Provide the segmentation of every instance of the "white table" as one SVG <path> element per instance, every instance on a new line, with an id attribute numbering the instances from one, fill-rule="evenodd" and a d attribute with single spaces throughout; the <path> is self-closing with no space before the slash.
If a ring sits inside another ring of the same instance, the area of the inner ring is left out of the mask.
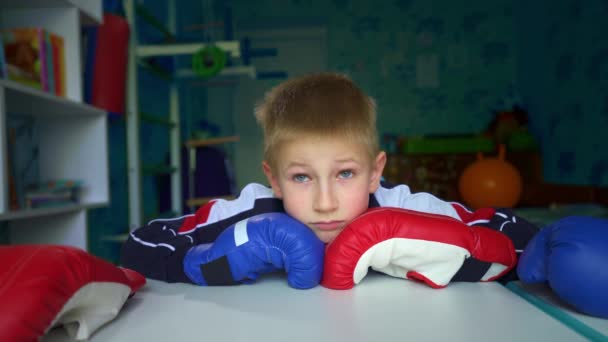
<path id="1" fill-rule="evenodd" d="M 201 287 L 184 284 L 168 284 L 152 280 L 129 301 L 115 320 L 100 329 L 92 338 L 91 342 L 144 341 L 331 341 L 518 341 L 585 341 L 583 337 L 527 302 L 498 283 L 452 283 L 446 289 L 437 290 L 416 282 L 393 278 L 382 274 L 370 274 L 353 289 L 344 291 L 330 290 L 319 286 L 309 290 L 296 290 L 289 287 L 281 275 L 261 277 L 255 284 L 225 287 Z M 65 341 L 65 336 L 55 331 L 44 340 L 49 341 Z"/>
<path id="2" fill-rule="evenodd" d="M 583 334 L 587 334 L 592 339 L 600 341 L 608 341 L 608 319 L 590 316 L 576 311 L 569 305 L 563 301 L 545 284 L 525 284 L 518 281 L 510 284 L 508 287 L 515 292 L 529 299 L 529 302 L 542 310 L 546 310 L 546 313 L 553 316 L 564 324 L 570 326 L 573 330 L 578 330 Z"/>

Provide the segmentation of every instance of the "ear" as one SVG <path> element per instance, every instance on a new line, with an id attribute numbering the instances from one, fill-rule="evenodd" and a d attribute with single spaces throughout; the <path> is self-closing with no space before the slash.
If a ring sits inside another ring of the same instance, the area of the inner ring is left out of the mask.
<path id="1" fill-rule="evenodd" d="M 265 161 L 262 162 L 263 171 L 269 183 L 272 188 L 274 195 L 278 198 L 282 198 L 282 193 L 277 179 L 274 174 L 273 175 L 272 169 L 269 164 Z"/>
<path id="2" fill-rule="evenodd" d="M 385 152 L 381 151 L 375 159 L 372 167 L 372 171 L 370 179 L 370 183 L 369 192 L 372 193 L 378 189 L 380 182 L 386 162 L 387 157 Z"/>

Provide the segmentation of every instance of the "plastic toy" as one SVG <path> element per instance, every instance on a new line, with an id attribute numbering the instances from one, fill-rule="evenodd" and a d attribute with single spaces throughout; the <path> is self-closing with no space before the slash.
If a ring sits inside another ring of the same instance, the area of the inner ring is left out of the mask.
<path id="1" fill-rule="evenodd" d="M 512 207 L 517 204 L 520 198 L 522 190 L 522 180 L 519 171 L 511 164 L 505 160 L 505 149 L 504 145 L 499 145 L 499 152 L 498 157 L 492 158 L 484 158 L 482 154 L 478 152 L 478 160 L 469 165 L 462 173 L 459 180 L 459 191 L 464 202 L 469 206 L 475 209 L 483 207 Z"/>
<path id="2" fill-rule="evenodd" d="M 204 47 L 192 56 L 192 66 L 195 73 L 201 77 L 208 78 L 217 75 L 225 66 L 227 62 L 227 53 L 215 45 L 211 44 Z"/>

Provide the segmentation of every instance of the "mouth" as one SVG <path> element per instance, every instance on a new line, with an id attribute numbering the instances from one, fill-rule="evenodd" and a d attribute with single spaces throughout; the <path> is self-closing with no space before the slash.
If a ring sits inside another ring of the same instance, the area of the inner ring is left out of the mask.
<path id="1" fill-rule="evenodd" d="M 317 228 L 320 230 L 325 231 L 330 231 L 338 229 L 342 227 L 343 223 L 343 221 L 323 221 L 321 222 L 313 222 L 312 224 Z"/>

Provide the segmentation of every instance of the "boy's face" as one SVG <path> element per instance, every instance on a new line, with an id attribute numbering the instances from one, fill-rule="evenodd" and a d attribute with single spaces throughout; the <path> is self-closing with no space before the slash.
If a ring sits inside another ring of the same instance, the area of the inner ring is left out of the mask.
<path id="1" fill-rule="evenodd" d="M 369 194 L 377 190 L 386 159 L 385 153 L 381 152 L 372 162 L 362 145 L 335 138 L 320 139 L 316 138 L 304 138 L 283 144 L 278 152 L 276 169 L 271 170 L 270 166 L 264 161 L 263 168 L 276 196 L 282 199 L 287 213 L 305 224 L 325 243 L 331 242 L 344 229 L 345 225 L 368 208 Z"/>

